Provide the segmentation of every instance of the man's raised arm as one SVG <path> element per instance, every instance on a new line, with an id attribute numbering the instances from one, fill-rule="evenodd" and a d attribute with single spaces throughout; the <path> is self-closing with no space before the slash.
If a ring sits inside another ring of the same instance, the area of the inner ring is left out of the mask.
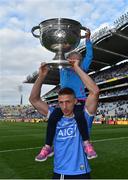
<path id="1" fill-rule="evenodd" d="M 39 75 L 34 84 L 30 95 L 29 100 L 33 106 L 37 109 L 37 111 L 44 115 L 47 115 L 48 111 L 48 106 L 46 102 L 42 101 L 42 100 L 40 96 L 41 96 L 41 90 L 42 84 L 48 72 L 48 68 L 45 63 L 42 63 L 39 69 Z"/>
<path id="2" fill-rule="evenodd" d="M 88 74 L 81 69 L 78 64 L 78 63 L 77 59 L 74 63 L 74 67 L 73 65 L 75 71 L 80 77 L 82 81 L 88 90 L 89 92 L 89 94 L 87 98 L 85 103 L 86 107 L 86 108 L 90 114 L 95 114 L 97 109 L 99 97 L 99 91 L 100 91 L 97 85 L 96 84 Z"/>

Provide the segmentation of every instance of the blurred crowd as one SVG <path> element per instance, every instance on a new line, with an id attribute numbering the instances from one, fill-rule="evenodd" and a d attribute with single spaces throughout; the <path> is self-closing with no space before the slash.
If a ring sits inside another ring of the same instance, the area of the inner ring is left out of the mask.
<path id="1" fill-rule="evenodd" d="M 106 90 L 108 91 L 102 92 L 100 94 L 100 98 L 103 98 L 108 97 L 106 98 L 111 97 L 115 97 L 124 95 L 128 95 L 128 87 L 124 87 L 124 88 L 115 89 L 111 90 Z"/>
<path id="2" fill-rule="evenodd" d="M 95 81 L 96 83 L 103 82 L 110 79 L 118 77 L 119 79 L 119 77 L 123 77 L 127 75 L 128 75 L 128 62 L 124 62 L 126 63 L 123 63 L 119 65 L 117 65 L 103 71 L 100 71 L 96 73 L 91 75 L 91 76 Z"/>
<path id="3" fill-rule="evenodd" d="M 13 118 L 43 118 L 44 116 L 39 113 L 30 105 L 24 106 L 19 105 L 13 106 L 10 105 L 6 106 L 0 106 L 0 117 L 3 118 L 10 118 L 8 117 Z"/>
<path id="4" fill-rule="evenodd" d="M 108 118 L 106 117 L 110 118 L 108 117 L 117 118 L 123 118 L 128 120 L 128 100 L 117 100 L 119 101 L 109 102 L 100 102 L 98 107 L 97 114 L 97 118 L 98 116 L 100 117 L 104 117 Z"/>

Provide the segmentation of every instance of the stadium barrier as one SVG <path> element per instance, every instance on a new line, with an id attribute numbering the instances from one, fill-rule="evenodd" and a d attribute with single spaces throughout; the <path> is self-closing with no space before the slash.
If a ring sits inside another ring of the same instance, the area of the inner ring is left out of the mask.
<path id="1" fill-rule="evenodd" d="M 128 119 L 126 118 L 114 118 L 114 120 L 112 119 L 106 119 L 108 118 L 104 119 L 106 118 L 102 119 L 103 118 L 99 119 L 94 119 L 93 124 L 102 124 L 117 125 L 115 124 L 120 125 L 128 125 Z M 49 120 L 46 118 L 1 118 L 0 121 L 11 122 L 24 122 L 37 123 L 46 122 Z"/>
<path id="2" fill-rule="evenodd" d="M 119 125 L 128 125 L 128 120 L 118 120 L 117 123 Z"/>
<path id="3" fill-rule="evenodd" d="M 34 123 L 47 122 L 47 118 L 2 118 L 4 119 L 0 119 L 0 121 L 11 122 L 29 122 Z"/>

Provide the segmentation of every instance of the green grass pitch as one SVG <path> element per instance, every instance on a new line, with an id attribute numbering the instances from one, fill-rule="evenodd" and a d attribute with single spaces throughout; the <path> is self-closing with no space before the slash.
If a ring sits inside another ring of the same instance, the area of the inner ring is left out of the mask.
<path id="1" fill-rule="evenodd" d="M 44 162 L 35 162 L 34 159 L 40 150 L 40 147 L 44 144 L 46 128 L 47 123 L 27 123 L 5 122 L 0 122 L 0 179 L 49 179 L 52 177 L 53 167 L 53 157 Z M 91 174 L 93 179 L 128 179 L 128 125 L 93 125 L 91 136 L 91 139 L 99 157 L 90 161 L 91 168 L 92 170 Z"/>

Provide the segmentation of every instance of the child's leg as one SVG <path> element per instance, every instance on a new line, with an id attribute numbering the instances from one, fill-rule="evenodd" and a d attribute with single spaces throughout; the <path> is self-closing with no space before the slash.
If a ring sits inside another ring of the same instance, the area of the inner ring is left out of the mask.
<path id="1" fill-rule="evenodd" d="M 45 145 L 41 150 L 39 154 L 35 157 L 35 161 L 42 162 L 46 160 L 48 159 L 46 158 L 53 156 L 54 153 L 52 147 L 48 146 L 50 145 Z"/>
<path id="2" fill-rule="evenodd" d="M 63 115 L 62 110 L 61 112 L 60 108 L 56 108 L 52 113 L 49 118 L 48 121 L 47 129 L 46 134 L 46 138 L 45 145 L 41 150 L 39 154 L 35 157 L 35 161 L 39 161 L 39 162 L 44 161 L 48 158 L 46 157 L 49 157 L 53 155 L 53 150 L 51 146 L 52 146 L 53 141 L 56 129 L 57 122 L 60 120 Z"/>
<path id="3" fill-rule="evenodd" d="M 60 120 L 63 115 L 63 114 L 60 108 L 56 108 L 52 113 L 49 118 L 48 121 L 48 123 L 46 135 L 46 143 L 44 143 L 50 146 L 52 146 L 53 141 L 56 129 L 57 122 Z"/>
<path id="4" fill-rule="evenodd" d="M 75 120 L 76 120 L 79 131 L 82 137 L 83 142 L 84 141 L 89 140 L 89 135 L 87 122 L 85 118 L 83 110 L 84 106 L 85 105 L 76 105 L 74 109 Z"/>
<path id="5" fill-rule="evenodd" d="M 88 160 L 89 159 L 96 158 L 97 156 L 97 155 L 92 145 L 89 140 L 90 138 L 89 139 L 89 134 L 87 120 L 86 121 L 83 111 L 83 107 L 85 106 L 81 105 L 76 105 L 78 106 L 75 106 L 74 112 L 76 121 L 78 126 L 79 131 L 82 137 L 82 139 L 84 143 L 84 150 L 87 155 Z"/>
<path id="6" fill-rule="evenodd" d="M 94 149 L 93 145 L 89 142 L 91 141 L 84 141 L 84 151 L 87 155 L 87 159 L 92 159 L 97 157 L 98 156 L 95 150 Z"/>

